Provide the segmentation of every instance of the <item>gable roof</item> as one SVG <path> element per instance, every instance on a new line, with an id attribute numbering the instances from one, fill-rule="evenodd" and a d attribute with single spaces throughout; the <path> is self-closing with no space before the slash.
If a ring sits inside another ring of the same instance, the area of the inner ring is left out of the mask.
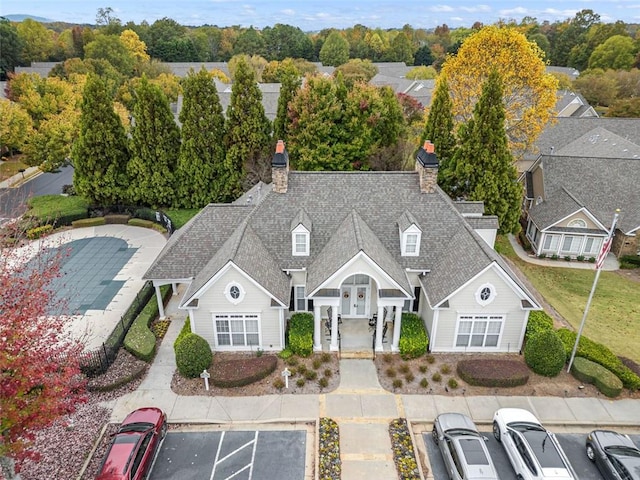
<path id="1" fill-rule="evenodd" d="M 636 182 L 640 175 L 640 156 L 636 158 L 569 157 L 557 156 L 542 156 L 541 161 L 544 172 L 543 178 L 545 195 L 543 202 L 531 208 L 530 215 L 539 228 L 546 228 L 561 219 L 583 207 L 587 209 L 600 223 L 608 228 L 614 213 L 617 208 L 622 210 L 616 227 L 627 234 L 640 226 L 640 191 Z"/>
<path id="2" fill-rule="evenodd" d="M 280 194 L 266 188 L 260 201 L 250 205 L 209 205 L 174 235 L 144 277 L 148 279 L 195 278 L 191 294 L 204 284 L 230 260 L 248 273 L 281 301 L 288 299 L 290 292 L 285 290 L 282 270 L 307 269 L 307 292 L 319 285 L 349 260 L 362 251 L 404 289 L 411 291 L 406 274 L 407 268 L 430 270 L 428 284 L 430 300 L 437 303 L 456 290 L 474 274 L 494 262 L 498 262 L 520 286 L 519 281 L 502 260 L 471 228 L 446 194 L 437 188 L 434 193 L 420 193 L 418 172 L 305 172 L 291 171 L 288 175 L 288 191 Z M 415 257 L 402 257 L 397 222 L 406 211 L 422 228 L 420 255 Z M 293 256 L 291 246 L 291 221 L 305 211 L 313 227 L 309 256 Z M 254 268 L 265 269 L 252 274 Z"/>
<path id="3" fill-rule="evenodd" d="M 557 155 L 557 151 L 563 148 L 583 136 L 596 129 L 601 128 L 627 141 L 640 145 L 640 118 L 614 118 L 588 117 L 584 118 L 570 117 L 555 118 L 554 123 L 548 125 L 536 141 L 534 145 L 534 151 L 528 153 L 524 158 L 530 160 L 535 159 L 542 155 Z"/>

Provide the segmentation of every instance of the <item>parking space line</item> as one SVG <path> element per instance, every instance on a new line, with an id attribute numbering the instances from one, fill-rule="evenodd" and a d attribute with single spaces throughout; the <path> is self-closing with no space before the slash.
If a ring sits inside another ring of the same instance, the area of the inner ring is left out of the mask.
<path id="1" fill-rule="evenodd" d="M 249 469 L 249 475 L 248 480 L 251 480 L 255 458 L 258 436 L 260 431 L 255 431 L 254 439 L 239 447 L 222 458 L 220 458 L 220 453 L 224 440 L 225 433 L 223 430 L 218 446 L 212 472 L 210 478 L 210 480 L 214 479 L 217 466 L 241 451 L 252 445 L 253 447 L 250 462 L 239 470 L 224 479 L 225 480 L 229 480 L 248 469 Z"/>

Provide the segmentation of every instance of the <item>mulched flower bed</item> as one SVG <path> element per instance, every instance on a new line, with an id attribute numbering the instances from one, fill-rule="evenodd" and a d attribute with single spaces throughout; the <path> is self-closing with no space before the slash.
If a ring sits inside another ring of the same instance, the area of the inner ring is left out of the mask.
<path id="1" fill-rule="evenodd" d="M 420 474 L 415 455 L 412 438 L 405 418 L 399 418 L 392 421 L 389 426 L 389 432 L 396 469 L 400 480 L 420 480 Z"/>
<path id="2" fill-rule="evenodd" d="M 179 395 L 236 396 L 256 396 L 274 394 L 310 394 L 327 393 L 337 388 L 340 380 L 338 356 L 334 354 L 315 354 L 308 357 L 290 357 L 286 361 L 276 356 L 277 364 L 274 371 L 263 379 L 244 386 L 224 388 L 215 386 L 211 379 L 209 392 L 205 390 L 204 383 L 201 378 L 186 378 L 175 371 L 171 385 L 172 390 Z M 215 373 L 225 378 L 231 375 L 233 370 L 241 367 L 247 371 L 251 371 L 246 362 L 255 361 L 258 365 L 263 362 L 262 357 L 268 357 L 267 353 L 258 358 L 257 353 L 239 353 L 218 352 L 213 355 L 212 366 L 208 369 L 212 379 Z M 286 367 L 292 374 L 289 378 L 289 389 L 285 388 L 282 373 Z"/>

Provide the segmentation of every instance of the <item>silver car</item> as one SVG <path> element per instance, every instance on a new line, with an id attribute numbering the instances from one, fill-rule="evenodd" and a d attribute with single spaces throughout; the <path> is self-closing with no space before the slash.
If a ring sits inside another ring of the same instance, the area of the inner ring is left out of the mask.
<path id="1" fill-rule="evenodd" d="M 493 432 L 496 440 L 502 444 L 518 480 L 577 480 L 578 478 L 562 449 L 554 434 L 545 429 L 537 418 L 529 411 L 517 408 L 502 408 L 495 412 L 493 422 Z"/>
<path id="2" fill-rule="evenodd" d="M 487 439 L 480 434 L 472 420 L 466 415 L 458 413 L 445 413 L 440 415 L 435 419 L 432 433 L 434 442 L 439 448 L 443 457 L 449 476 L 450 480 L 491 479 L 495 480 L 499 478 L 485 443 Z"/>

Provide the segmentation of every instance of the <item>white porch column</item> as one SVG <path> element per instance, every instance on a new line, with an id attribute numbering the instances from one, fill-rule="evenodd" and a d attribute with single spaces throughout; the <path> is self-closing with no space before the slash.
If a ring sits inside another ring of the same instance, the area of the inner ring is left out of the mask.
<path id="1" fill-rule="evenodd" d="M 195 318 L 194 309 L 190 308 L 189 307 L 188 312 L 188 313 L 190 324 L 191 333 L 197 333 Z"/>
<path id="2" fill-rule="evenodd" d="M 171 284 L 172 286 L 172 291 L 174 296 L 178 294 L 177 282 L 176 284 L 175 282 Z"/>
<path id="3" fill-rule="evenodd" d="M 391 348 L 392 352 L 399 352 L 399 342 L 401 329 L 401 325 L 402 307 L 395 306 L 395 317 L 394 324 L 393 339 Z"/>
<path id="4" fill-rule="evenodd" d="M 313 347 L 314 351 L 321 351 L 322 349 L 321 337 L 322 333 L 321 310 L 321 306 L 317 305 L 314 305 L 314 345 Z"/>
<path id="5" fill-rule="evenodd" d="M 162 320 L 166 318 L 162 299 L 162 294 L 160 288 L 160 286 L 155 286 L 156 297 L 159 313 L 159 318 Z"/>
<path id="6" fill-rule="evenodd" d="M 376 333 L 375 352 L 383 352 L 383 337 L 382 339 L 383 331 L 383 326 L 385 321 L 384 316 L 384 307 L 378 303 L 377 316 L 377 320 L 375 328 L 376 328 Z"/>
<path id="7" fill-rule="evenodd" d="M 331 336 L 330 351 L 339 351 L 338 334 L 338 308 L 331 308 Z"/>

